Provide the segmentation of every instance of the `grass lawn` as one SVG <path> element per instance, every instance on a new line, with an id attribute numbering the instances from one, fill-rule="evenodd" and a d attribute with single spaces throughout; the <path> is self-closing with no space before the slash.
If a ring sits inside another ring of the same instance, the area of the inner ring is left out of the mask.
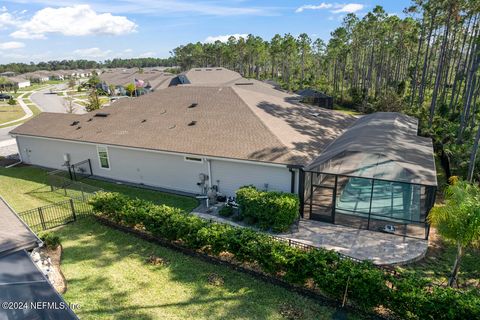
<path id="1" fill-rule="evenodd" d="M 346 108 L 337 104 L 334 104 L 334 110 L 339 111 L 345 114 L 356 116 L 360 115 L 364 115 L 362 113 L 352 109 Z"/>
<path id="2" fill-rule="evenodd" d="M 160 246 L 144 241 L 133 236 L 101 225 L 91 218 L 87 218 L 53 231 L 61 237 L 63 248 L 61 268 L 67 281 L 68 290 L 63 296 L 68 302 L 80 304 L 80 309 L 75 311 L 81 319 L 288 319 L 281 314 L 286 310 L 299 312 L 301 315 L 290 319 L 333 319 L 336 310 L 273 285 L 265 283 L 245 274 L 234 271 L 226 267 L 214 265 Z M 146 260 L 152 255 L 162 258 L 167 262 L 165 266 L 149 264 Z M 216 285 L 210 284 L 208 280 L 210 274 L 218 275 L 224 279 L 224 284 Z M 355 319 L 355 315 L 349 315 L 348 319 Z"/>
<path id="3" fill-rule="evenodd" d="M 23 110 L 20 106 L 18 106 L 2 105 L 4 104 L 0 105 L 0 124 L 18 119 L 24 116 L 25 114 Z"/>
<path id="4" fill-rule="evenodd" d="M 0 194 L 18 213 L 27 210 L 57 202 L 69 199 L 68 198 L 56 192 L 50 192 L 47 183 L 47 171 L 43 169 L 29 166 L 20 166 L 11 168 L 0 168 Z M 193 198 L 174 195 L 156 191 L 123 185 L 92 179 L 83 179 L 83 183 L 101 188 L 107 191 L 113 191 L 122 193 L 132 197 L 136 197 L 152 201 L 160 204 L 164 204 L 184 209 L 190 211 L 197 206 L 197 200 Z"/>
<path id="5" fill-rule="evenodd" d="M 434 283 L 446 285 L 452 269 L 456 253 L 456 248 L 453 244 L 444 242 L 437 237 L 439 236 L 433 236 L 436 238 L 434 246 L 430 247 L 426 257 L 421 261 L 401 267 L 400 269 L 410 273 L 414 273 L 419 276 L 428 279 Z M 460 287 L 476 287 L 480 286 L 480 249 L 469 248 L 466 251 L 461 263 L 460 271 L 458 281 Z"/>
<path id="6" fill-rule="evenodd" d="M 27 105 L 33 113 L 34 116 L 42 112 L 37 106 L 32 103 Z M 0 128 L 2 128 L 14 125 L 19 125 L 31 119 L 31 117 L 24 120 L 19 121 L 12 124 L 4 125 L 2 126 L 0 123 Z M 1 120 L 0 122 L 1 124 Z M 23 110 L 22 111 L 23 113 Z"/>

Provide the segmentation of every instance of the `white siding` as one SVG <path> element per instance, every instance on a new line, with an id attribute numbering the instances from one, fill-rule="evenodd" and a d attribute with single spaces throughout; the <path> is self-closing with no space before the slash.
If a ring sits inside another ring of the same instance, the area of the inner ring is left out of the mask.
<path id="1" fill-rule="evenodd" d="M 183 155 L 176 155 L 108 146 L 108 152 L 110 164 L 110 170 L 100 168 L 97 152 L 96 145 L 63 141 L 18 136 L 17 140 L 22 159 L 25 163 L 56 169 L 62 168 L 64 154 L 68 152 L 71 164 L 90 158 L 94 175 L 128 182 L 137 183 L 193 193 L 199 193 L 200 189 L 197 185 L 200 173 L 208 174 L 208 166 L 207 161 L 199 162 L 185 161 Z M 218 160 L 211 160 L 212 180 L 214 186 L 219 179 L 219 188 L 221 192 L 232 197 L 240 186 L 253 184 L 262 190 L 267 183 L 269 190 L 276 190 L 290 192 L 291 184 L 291 174 L 286 167 L 274 167 L 266 165 L 251 163 L 246 163 Z"/>
<path id="2" fill-rule="evenodd" d="M 217 184 L 217 180 L 219 180 L 219 191 L 230 196 L 235 194 L 235 191 L 240 187 L 247 185 L 253 185 L 262 190 L 265 189 L 265 184 L 268 184 L 268 190 L 282 191 L 287 192 L 291 192 L 291 174 L 287 168 L 274 167 L 258 164 L 237 163 L 215 160 L 211 160 L 212 181 L 213 185 Z"/>

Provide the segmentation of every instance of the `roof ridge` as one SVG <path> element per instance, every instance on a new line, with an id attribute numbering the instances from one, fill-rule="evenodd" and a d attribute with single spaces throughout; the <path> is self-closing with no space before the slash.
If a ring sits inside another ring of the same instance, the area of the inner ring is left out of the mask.
<path id="1" fill-rule="evenodd" d="M 236 90 L 241 90 L 240 88 L 233 86 L 232 86 L 226 88 L 229 88 L 234 92 L 236 96 L 240 98 L 242 102 L 246 105 L 248 109 L 260 122 L 275 138 L 282 145 L 290 152 L 294 154 L 297 157 L 305 158 L 305 156 L 303 155 L 297 150 L 286 145 L 264 122 L 252 109 L 250 105 L 246 102 Z"/>

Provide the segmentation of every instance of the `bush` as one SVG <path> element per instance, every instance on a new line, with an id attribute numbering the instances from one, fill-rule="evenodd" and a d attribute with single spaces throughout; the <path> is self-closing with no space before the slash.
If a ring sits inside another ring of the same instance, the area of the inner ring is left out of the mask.
<path id="1" fill-rule="evenodd" d="M 234 214 L 234 210 L 233 209 L 231 206 L 223 206 L 219 212 L 219 215 L 225 217 L 229 217 L 233 215 Z"/>
<path id="2" fill-rule="evenodd" d="M 262 229 L 267 230 L 271 229 L 275 232 L 282 232 L 287 231 L 290 226 L 299 218 L 299 199 L 297 195 L 289 193 L 268 191 L 260 191 L 252 186 L 247 186 L 239 189 L 236 194 L 240 210 L 242 215 L 249 224 L 255 224 Z"/>
<path id="3" fill-rule="evenodd" d="M 16 105 L 17 103 L 16 101 L 12 96 L 8 101 L 7 103 L 12 106 Z"/>
<path id="4" fill-rule="evenodd" d="M 303 285 L 309 280 L 325 295 L 341 301 L 347 288 L 347 300 L 357 306 L 368 311 L 380 306 L 387 308 L 396 316 L 403 319 L 476 319 L 480 313 L 480 297 L 477 289 L 465 293 L 449 288 L 429 288 L 421 278 L 411 275 L 396 278 L 367 262 L 356 262 L 341 256 L 335 252 L 319 248 L 307 251 L 291 246 L 268 235 L 248 228 L 237 228 L 230 225 L 215 223 L 164 205 L 156 205 L 145 200 L 131 199 L 117 193 L 99 193 L 89 200 L 96 214 L 122 224 L 144 229 L 156 237 L 182 243 L 184 247 L 192 249 L 201 249 L 211 254 L 218 255 L 223 252 L 230 252 L 239 263 L 255 263 L 263 272 L 280 277 L 291 283 Z M 243 188 L 243 192 L 253 199 L 259 191 Z M 253 206 L 252 202 L 246 201 L 243 208 Z"/>
<path id="5" fill-rule="evenodd" d="M 54 249 L 58 247 L 61 243 L 60 237 L 57 235 L 50 232 L 39 233 L 39 237 L 47 248 L 52 249 Z"/>

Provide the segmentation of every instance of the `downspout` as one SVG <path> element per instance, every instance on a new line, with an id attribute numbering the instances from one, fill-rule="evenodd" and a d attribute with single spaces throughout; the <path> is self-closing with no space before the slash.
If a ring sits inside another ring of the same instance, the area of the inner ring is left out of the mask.
<path id="1" fill-rule="evenodd" d="M 208 175 L 209 179 L 208 180 L 209 184 L 209 188 L 212 188 L 212 178 L 213 180 L 212 175 L 211 164 L 211 160 L 207 159 L 206 159 L 208 171 Z"/>
<path id="2" fill-rule="evenodd" d="M 289 192 L 294 193 L 295 193 L 295 172 L 293 168 L 289 168 L 289 172 L 291 173 L 291 191 Z"/>
<path id="3" fill-rule="evenodd" d="M 300 215 L 303 219 L 304 213 L 304 179 L 305 173 L 303 170 L 303 166 L 297 165 L 289 165 L 287 167 L 291 173 L 291 192 L 295 194 L 295 173 L 294 169 L 298 169 L 299 175 L 298 191 L 297 193 L 299 197 L 300 206 L 299 207 Z"/>

